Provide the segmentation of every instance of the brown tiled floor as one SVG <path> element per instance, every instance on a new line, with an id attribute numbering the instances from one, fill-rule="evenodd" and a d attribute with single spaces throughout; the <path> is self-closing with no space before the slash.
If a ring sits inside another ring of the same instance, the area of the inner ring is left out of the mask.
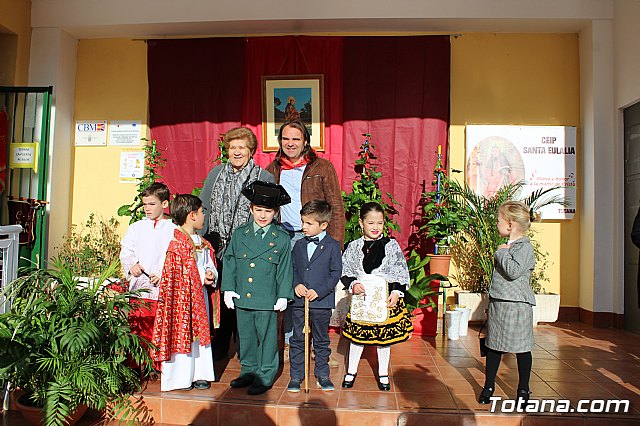
<path id="1" fill-rule="evenodd" d="M 390 375 L 392 380 L 392 391 L 380 392 L 376 386 L 377 359 L 375 349 L 367 348 L 361 361 L 355 386 L 351 389 L 340 389 L 348 343 L 337 335 L 332 334 L 332 350 L 341 365 L 332 369 L 331 376 L 336 388 L 334 392 L 322 392 L 313 385 L 309 394 L 291 394 L 285 389 L 289 379 L 288 364 L 270 391 L 260 396 L 248 396 L 245 389 L 230 389 L 228 383 L 240 373 L 237 358 L 215 366 L 219 381 L 206 391 L 159 392 L 159 382 L 150 382 L 142 394 L 155 422 L 164 424 L 225 425 L 367 425 L 471 425 L 475 424 L 508 425 L 539 425 L 557 424 L 595 425 L 613 421 L 617 424 L 640 424 L 640 336 L 618 330 L 594 328 L 581 323 L 557 323 L 537 326 L 531 381 L 532 399 L 567 399 L 576 405 L 578 399 L 628 399 L 631 403 L 629 413 L 584 414 L 576 412 L 557 414 L 538 414 L 528 413 L 506 414 L 489 413 L 489 406 L 477 404 L 476 400 L 484 381 L 484 358 L 479 356 L 477 332 L 472 330 L 458 341 L 450 341 L 440 335 L 430 338 L 414 337 L 407 342 L 392 347 Z M 496 395 L 513 399 L 518 381 L 516 357 L 510 354 L 504 356 L 498 375 Z M 2 424 L 15 426 L 23 424 L 19 414 L 11 412 L 4 415 Z M 84 419 L 83 425 L 98 424 L 98 420 Z"/>

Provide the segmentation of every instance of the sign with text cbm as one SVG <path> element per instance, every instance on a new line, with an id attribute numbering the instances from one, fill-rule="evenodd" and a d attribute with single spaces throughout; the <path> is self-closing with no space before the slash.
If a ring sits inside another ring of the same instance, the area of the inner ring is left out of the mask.
<path id="1" fill-rule="evenodd" d="M 75 130 L 75 146 L 106 146 L 107 142 L 107 120 L 84 120 L 82 121 L 76 121 Z"/>
<path id="2" fill-rule="evenodd" d="M 576 184 L 577 178 L 576 163 L 576 127 L 564 126 L 475 125 L 466 125 L 466 182 L 477 194 L 489 197 L 493 196 L 500 187 L 507 184 L 523 181 L 524 185 L 516 198 L 523 199 L 533 192 L 544 188 L 561 187 L 550 194 L 565 197 L 568 205 L 553 204 L 543 207 L 540 211 L 542 219 L 572 219 L 576 211 Z"/>

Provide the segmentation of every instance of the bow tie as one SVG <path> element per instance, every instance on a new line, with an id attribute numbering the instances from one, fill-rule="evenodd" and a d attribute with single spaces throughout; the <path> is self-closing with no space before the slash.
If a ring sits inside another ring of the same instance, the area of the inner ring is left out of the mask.
<path id="1" fill-rule="evenodd" d="M 319 239 L 316 235 L 315 237 L 305 237 L 307 241 L 311 243 L 315 243 L 317 245 L 319 243 Z"/>

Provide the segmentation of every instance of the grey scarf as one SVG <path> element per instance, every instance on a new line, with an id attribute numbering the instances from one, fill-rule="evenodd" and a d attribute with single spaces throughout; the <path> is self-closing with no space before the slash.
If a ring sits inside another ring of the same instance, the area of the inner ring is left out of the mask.
<path id="1" fill-rule="evenodd" d="M 245 167 L 240 172 L 235 172 L 230 162 L 227 162 L 219 174 L 213 185 L 212 191 L 209 227 L 209 232 L 216 232 L 220 237 L 220 246 L 216 253 L 217 257 L 221 257 L 225 250 L 231 237 L 232 232 L 239 226 L 247 222 L 250 216 L 250 201 L 240 193 L 242 189 L 246 184 L 258 179 L 261 168 L 255 164 L 252 157 Z"/>

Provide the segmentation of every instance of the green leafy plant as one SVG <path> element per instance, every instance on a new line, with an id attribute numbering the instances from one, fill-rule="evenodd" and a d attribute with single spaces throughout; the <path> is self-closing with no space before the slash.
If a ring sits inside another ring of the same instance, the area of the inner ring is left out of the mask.
<path id="1" fill-rule="evenodd" d="M 129 301 L 130 292 L 121 293 L 111 290 L 104 282 L 117 271 L 119 265 L 115 262 L 102 270 L 99 277 L 81 286 L 70 266 L 57 259 L 50 269 L 35 269 L 28 271 L 6 286 L 1 295 L 12 301 L 10 310 L 0 316 L 0 380 L 9 382 L 12 388 L 27 392 L 30 405 L 43 407 L 46 426 L 63 425 L 67 417 L 83 404 L 94 410 L 105 410 L 110 418 L 123 418 L 131 422 L 149 420 L 148 416 L 131 396 L 140 389 L 140 374 L 127 365 L 127 360 L 134 360 L 146 374 L 151 372 L 152 362 L 141 338 L 132 333 L 128 321 L 128 315 L 132 308 Z"/>
<path id="2" fill-rule="evenodd" d="M 400 231 L 399 225 L 392 219 L 393 215 L 398 213 L 394 206 L 399 204 L 388 191 L 386 194 L 391 203 L 382 200 L 382 192 L 379 187 L 378 181 L 382 176 L 382 172 L 378 171 L 376 166 L 373 161 L 377 158 L 373 152 L 374 147 L 371 142 L 371 134 L 362 134 L 366 138 L 360 147 L 359 158 L 356 160 L 354 169 L 358 175 L 352 184 L 352 188 L 350 193 L 342 192 L 346 219 L 345 228 L 345 244 L 351 241 L 358 239 L 361 235 L 361 230 L 359 224 L 359 215 L 362 205 L 369 202 L 376 202 L 381 205 L 385 213 L 385 232 L 388 236 L 391 231 Z"/>
<path id="3" fill-rule="evenodd" d="M 114 218 L 105 220 L 92 213 L 84 224 L 80 225 L 73 224 L 68 234 L 63 237 L 63 244 L 58 248 L 58 259 L 77 276 L 88 277 L 98 276 L 106 267 L 114 263 L 119 266 L 120 238 L 118 231 L 119 222 Z"/>
<path id="4" fill-rule="evenodd" d="M 166 162 L 158 148 L 155 140 L 153 140 L 150 145 L 146 143 L 143 147 L 145 160 L 145 172 L 137 185 L 137 193 L 132 203 L 123 205 L 117 209 L 118 216 L 130 216 L 130 224 L 135 222 L 144 218 L 144 212 L 142 208 L 142 200 L 141 193 L 150 185 L 162 177 L 159 173 L 164 166 Z M 148 139 L 144 138 L 142 140 L 148 143 Z"/>
<path id="5" fill-rule="evenodd" d="M 468 215 L 467 225 L 460 234 L 463 241 L 455 244 L 452 250 L 452 260 L 456 267 L 457 273 L 452 276 L 463 290 L 468 290 L 472 292 L 483 292 L 487 290 L 490 283 L 493 271 L 493 258 L 498 246 L 508 240 L 498 234 L 497 225 L 499 207 L 505 202 L 513 199 L 521 192 L 524 185 L 523 181 L 509 184 L 502 187 L 493 195 L 489 197 L 476 194 L 467 184 L 461 184 L 451 178 L 449 190 L 452 196 L 463 206 L 465 214 Z M 536 211 L 546 205 L 555 203 L 566 206 L 567 202 L 565 198 L 553 193 L 561 187 L 553 187 L 535 191 L 521 201 Z"/>
<path id="6" fill-rule="evenodd" d="M 533 246 L 536 263 L 531 276 L 531 286 L 535 294 L 545 294 L 546 291 L 542 284 L 551 280 L 546 273 L 547 269 L 553 263 L 548 259 L 549 253 L 542 249 L 542 245 L 535 238 L 536 230 L 530 229 L 528 233 L 532 246 Z"/>
<path id="7" fill-rule="evenodd" d="M 419 236 L 426 239 L 433 238 L 435 243 L 435 254 L 447 254 L 450 247 L 455 241 L 457 235 L 468 226 L 469 216 L 466 210 L 466 205 L 458 200 L 451 192 L 451 182 L 442 166 L 440 158 L 438 158 L 434 171 L 434 190 L 422 194 L 423 202 L 419 203 L 422 207 L 420 226 L 418 232 Z"/>
<path id="8" fill-rule="evenodd" d="M 408 311 L 411 312 L 416 309 L 424 308 L 431 310 L 437 307 L 437 303 L 439 292 L 438 286 L 433 286 L 433 280 L 446 281 L 447 278 L 439 274 L 431 274 L 427 275 L 425 272 L 426 266 L 430 260 L 429 256 L 423 257 L 414 250 L 412 250 L 407 261 L 410 278 L 410 287 L 405 293 L 404 300 Z"/>

